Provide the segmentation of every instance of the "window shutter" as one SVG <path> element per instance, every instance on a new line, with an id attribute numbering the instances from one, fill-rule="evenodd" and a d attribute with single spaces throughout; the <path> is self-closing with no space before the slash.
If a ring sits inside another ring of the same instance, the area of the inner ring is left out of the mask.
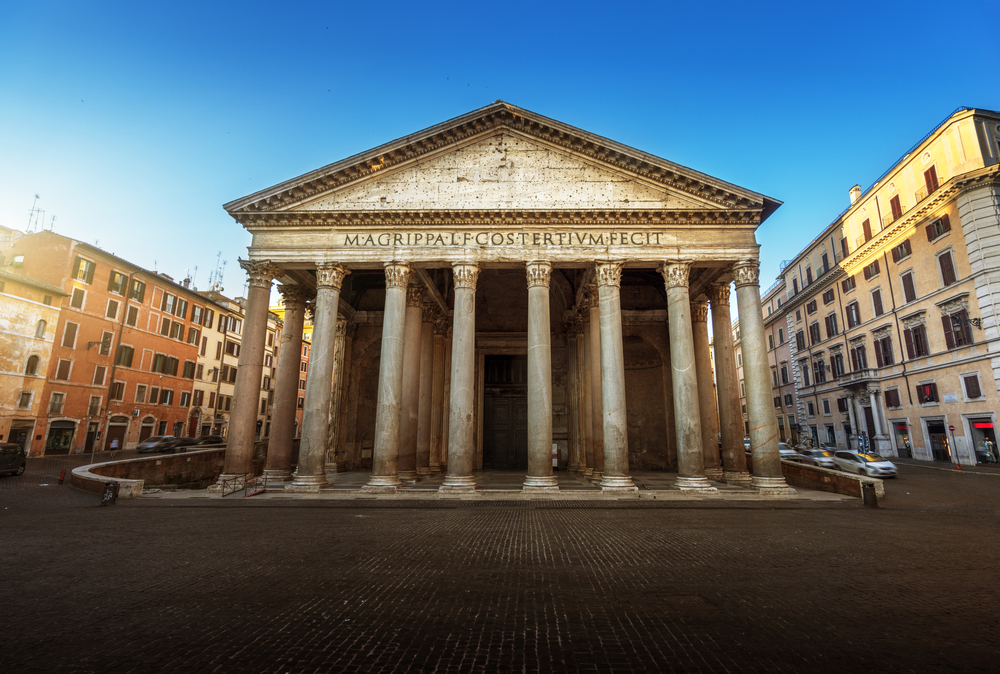
<path id="1" fill-rule="evenodd" d="M 961 328 L 965 341 L 966 345 L 974 343 L 973 342 L 971 327 L 967 310 L 964 309 L 956 314 L 960 321 Z"/>
<path id="2" fill-rule="evenodd" d="M 906 239 L 903 243 L 902 245 L 906 256 L 909 256 L 912 252 L 911 244 L 909 239 Z"/>
<path id="3" fill-rule="evenodd" d="M 872 232 L 871 228 L 870 219 L 865 219 L 862 224 L 864 236 L 866 242 L 872 238 Z"/>
<path id="4" fill-rule="evenodd" d="M 893 220 L 900 218 L 902 215 L 902 210 L 900 197 L 898 195 L 890 199 L 890 205 L 892 210 Z"/>
<path id="5" fill-rule="evenodd" d="M 845 259 L 848 255 L 848 242 L 846 236 L 841 239 L 842 254 Z"/>
<path id="6" fill-rule="evenodd" d="M 930 397 L 929 395 L 931 401 L 939 401 L 937 387 L 936 383 L 932 383 L 928 385 L 930 390 Z"/>
<path id="7" fill-rule="evenodd" d="M 967 396 L 969 398 L 978 398 L 982 396 L 981 390 L 979 384 L 978 377 L 971 375 L 964 378 Z"/>
<path id="8" fill-rule="evenodd" d="M 831 328 L 831 323 L 830 318 L 828 315 L 825 319 L 825 323 L 826 331 L 828 338 L 833 336 L 833 332 Z"/>
<path id="9" fill-rule="evenodd" d="M 899 253 L 899 247 L 894 247 L 892 250 L 892 256 L 893 262 L 898 262 L 900 258 Z"/>
<path id="10" fill-rule="evenodd" d="M 117 286 L 115 282 L 115 272 L 112 271 L 109 277 L 108 285 L 107 290 L 110 291 L 115 290 Z"/>
<path id="11" fill-rule="evenodd" d="M 950 219 L 949 214 L 943 214 L 940 219 L 941 224 L 942 232 L 947 232 L 951 230 Z"/>
<path id="12" fill-rule="evenodd" d="M 845 294 L 848 290 L 848 282 L 846 279 L 841 282 L 842 290 Z"/>
<path id="13" fill-rule="evenodd" d="M 947 315 L 942 317 L 942 322 L 948 350 L 955 348 L 955 342 L 951 317 Z"/>
<path id="14" fill-rule="evenodd" d="M 935 191 L 939 185 L 935 166 L 931 166 L 924 174 L 926 186 L 929 194 Z"/>
<path id="15" fill-rule="evenodd" d="M 925 229 L 927 235 L 928 241 L 933 241 L 935 237 L 935 233 L 936 229 L 934 223 L 930 223 Z"/>
<path id="16" fill-rule="evenodd" d="M 916 297 L 912 274 L 906 273 L 902 278 L 902 282 L 904 294 L 904 298 L 906 302 L 912 302 Z"/>
<path id="17" fill-rule="evenodd" d="M 908 358 L 912 359 L 915 357 L 914 348 L 914 343 L 912 331 L 911 329 L 904 329 L 904 339 Z"/>
<path id="18" fill-rule="evenodd" d="M 873 263 L 873 272 L 874 274 L 878 274 L 880 270 L 879 261 L 876 259 Z"/>
<path id="19" fill-rule="evenodd" d="M 874 347 L 876 357 L 877 365 L 879 368 L 883 367 L 883 360 L 881 344 L 881 340 L 877 340 L 874 345 L 875 349 Z"/>
<path id="20" fill-rule="evenodd" d="M 952 285 L 956 279 L 955 271 L 950 251 L 943 254 L 939 258 L 939 262 L 942 275 L 942 279 L 944 286 Z"/>
<path id="21" fill-rule="evenodd" d="M 877 290 L 872 293 L 874 308 L 877 317 L 883 313 L 883 308 L 880 290 Z"/>
<path id="22" fill-rule="evenodd" d="M 857 354 L 857 349 L 851 349 L 850 354 L 851 354 L 852 370 L 857 371 L 860 369 Z"/>
<path id="23" fill-rule="evenodd" d="M 865 280 L 869 280 L 871 277 L 871 267 L 869 266 L 865 266 L 863 270 L 863 272 Z"/>

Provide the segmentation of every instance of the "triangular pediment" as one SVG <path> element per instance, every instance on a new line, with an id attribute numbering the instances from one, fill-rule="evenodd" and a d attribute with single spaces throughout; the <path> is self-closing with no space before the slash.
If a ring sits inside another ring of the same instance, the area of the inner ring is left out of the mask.
<path id="1" fill-rule="evenodd" d="M 342 189 L 335 189 L 293 209 L 302 211 L 482 209 L 689 209 L 714 208 L 712 203 L 640 178 L 633 174 L 605 166 L 509 131 L 500 132 L 403 167 L 377 172 L 368 179 Z"/>
<path id="2" fill-rule="evenodd" d="M 253 214 L 362 212 L 387 211 L 550 209 L 565 210 L 591 209 L 671 211 L 753 211 L 759 223 L 777 208 L 780 202 L 674 163 L 503 102 L 498 102 L 224 205 L 228 212 L 243 223 Z"/>

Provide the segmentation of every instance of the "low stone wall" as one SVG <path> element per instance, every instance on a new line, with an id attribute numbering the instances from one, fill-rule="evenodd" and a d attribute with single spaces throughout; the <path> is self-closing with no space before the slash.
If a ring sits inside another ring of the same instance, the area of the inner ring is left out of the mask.
<path id="1" fill-rule="evenodd" d="M 97 493 L 103 492 L 105 481 L 119 482 L 119 498 L 136 498 L 141 496 L 144 486 L 175 485 L 181 486 L 214 481 L 221 472 L 224 459 L 225 447 L 168 455 L 157 455 L 81 466 L 73 470 L 70 483 L 81 490 Z"/>
<path id="2" fill-rule="evenodd" d="M 878 498 L 885 498 L 884 482 L 880 479 L 849 474 L 841 471 L 823 468 L 794 461 L 782 460 L 782 471 L 786 481 L 790 486 L 841 494 L 858 498 L 862 498 L 862 483 L 869 482 L 875 484 L 875 493 Z M 748 470 L 752 471 L 752 460 L 749 452 L 746 456 Z"/>

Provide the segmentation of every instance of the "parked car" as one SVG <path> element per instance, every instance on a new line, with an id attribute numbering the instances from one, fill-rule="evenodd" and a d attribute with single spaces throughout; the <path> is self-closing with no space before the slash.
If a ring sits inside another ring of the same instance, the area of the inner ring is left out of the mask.
<path id="1" fill-rule="evenodd" d="M 820 449 L 825 450 L 830 452 L 834 452 L 838 449 L 836 444 L 834 444 L 827 442 L 820 442 Z"/>
<path id="2" fill-rule="evenodd" d="M 840 450 L 834 453 L 834 462 L 838 468 L 846 472 L 877 478 L 890 478 L 897 476 L 897 470 L 894 464 L 878 454 L 856 452 Z"/>
<path id="3" fill-rule="evenodd" d="M 226 441 L 224 437 L 220 435 L 208 435 L 206 436 L 202 436 L 196 439 L 196 445 L 208 445 L 225 444 Z"/>
<path id="4" fill-rule="evenodd" d="M 166 452 L 171 450 L 176 439 L 174 436 L 150 436 L 137 445 L 136 450 L 138 453 L 159 452 Z"/>
<path id="5" fill-rule="evenodd" d="M 803 457 L 787 443 L 781 442 L 779 445 L 780 458 L 783 460 L 801 462 Z"/>
<path id="6" fill-rule="evenodd" d="M 198 445 L 197 438 L 185 437 L 179 437 L 174 440 L 172 447 L 168 450 L 172 453 L 181 452 L 181 453 L 186 452 L 188 448 Z"/>
<path id="7" fill-rule="evenodd" d="M 820 449 L 809 449 L 800 451 L 801 459 L 803 463 L 831 469 L 836 469 L 836 465 L 833 460 L 834 452 L 822 448 Z"/>
<path id="8" fill-rule="evenodd" d="M 8 474 L 19 475 L 23 474 L 26 468 L 26 453 L 22 447 L 15 443 L 0 443 L 0 474 Z"/>
<path id="9" fill-rule="evenodd" d="M 745 451 L 750 452 L 751 450 L 751 443 L 749 438 L 745 436 L 744 441 L 744 443 Z"/>

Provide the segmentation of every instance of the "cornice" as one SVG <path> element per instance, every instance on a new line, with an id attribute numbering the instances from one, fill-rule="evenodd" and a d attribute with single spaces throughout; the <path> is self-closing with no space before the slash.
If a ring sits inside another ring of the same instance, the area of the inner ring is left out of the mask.
<path id="1" fill-rule="evenodd" d="M 385 210 L 244 212 L 234 213 L 233 217 L 249 230 L 276 227 L 284 228 L 303 227 L 378 228 L 446 226 L 564 226 L 585 228 L 599 226 L 653 226 L 716 227 L 723 225 L 757 227 L 761 221 L 760 210 L 742 209 L 613 210 L 609 209 L 558 210 L 443 210 L 439 211 L 417 210 Z"/>
<path id="2" fill-rule="evenodd" d="M 711 177 L 688 168 L 497 100 L 489 106 L 335 163 L 263 191 L 228 203 L 224 207 L 234 217 L 249 212 L 272 212 L 292 208 L 331 190 L 342 188 L 392 168 L 400 167 L 459 144 L 493 135 L 504 130 L 516 132 L 608 166 L 717 205 L 725 209 L 759 209 L 766 217 L 780 205 L 778 201 Z"/>

